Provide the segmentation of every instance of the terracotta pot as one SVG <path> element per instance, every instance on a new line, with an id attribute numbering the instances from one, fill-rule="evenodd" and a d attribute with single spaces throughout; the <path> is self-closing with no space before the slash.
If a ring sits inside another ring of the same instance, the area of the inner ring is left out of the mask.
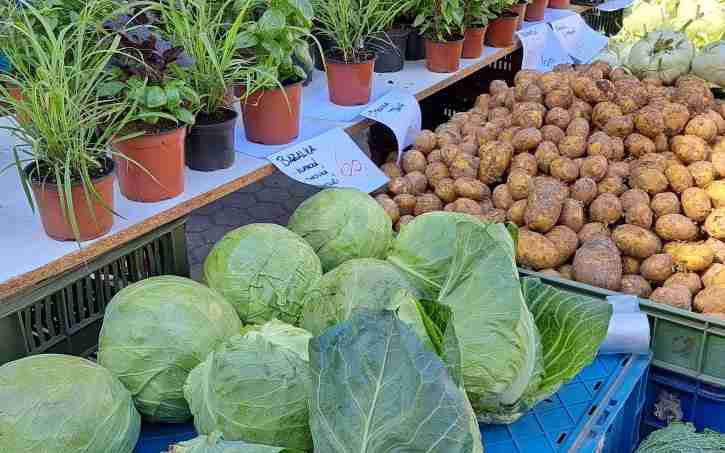
<path id="1" fill-rule="evenodd" d="M 186 126 L 171 131 L 141 136 L 114 144 L 114 148 L 124 156 L 114 156 L 120 188 L 123 195 L 130 200 L 142 202 L 155 202 L 175 197 L 184 191 L 185 183 L 185 148 Z"/>
<path id="2" fill-rule="evenodd" d="M 427 39 L 425 40 L 426 56 L 426 66 L 429 71 L 439 73 L 450 73 L 458 71 L 460 67 L 460 61 L 463 49 L 463 39 L 455 41 L 442 42 L 438 42 Z"/>
<path id="3" fill-rule="evenodd" d="M 247 140 L 267 145 L 280 145 L 289 143 L 298 137 L 300 129 L 300 111 L 301 103 L 302 81 L 285 86 L 284 88 L 258 90 L 249 96 L 241 95 L 240 103 Z"/>
<path id="4" fill-rule="evenodd" d="M 527 8 L 527 3 L 519 3 L 509 8 L 511 12 L 512 12 L 518 16 L 517 25 L 517 30 L 522 28 L 522 24 L 523 24 Z"/>
<path id="5" fill-rule="evenodd" d="M 571 4 L 570 0 L 549 0 L 549 8 L 558 9 L 569 9 Z"/>
<path id="6" fill-rule="evenodd" d="M 109 168 L 105 175 L 93 179 L 93 184 L 106 206 L 91 195 L 90 206 L 87 201 L 83 186 L 79 183 L 73 184 L 71 190 L 72 202 L 79 231 L 79 238 L 75 237 L 69 220 L 64 217 L 57 185 L 51 183 L 31 180 L 31 185 L 36 205 L 40 214 L 42 223 L 47 235 L 55 240 L 66 241 L 77 240 L 84 241 L 97 238 L 107 233 L 113 225 L 113 213 L 109 210 L 114 208 L 113 183 L 113 161 L 108 161 Z M 36 164 L 32 163 L 25 168 L 26 176 L 30 174 Z"/>
<path id="7" fill-rule="evenodd" d="M 526 9 L 525 20 L 528 21 L 541 21 L 544 19 L 545 11 L 549 4 L 549 0 L 533 0 L 533 2 L 528 5 Z"/>
<path id="8" fill-rule="evenodd" d="M 483 44 L 487 27 L 479 27 L 475 28 L 465 29 L 464 39 L 462 53 L 462 58 L 469 59 L 473 59 L 481 57 L 484 45 Z"/>
<path id="9" fill-rule="evenodd" d="M 327 54 L 326 59 L 328 86 L 330 99 L 334 104 L 342 106 L 348 106 L 363 105 L 368 103 L 371 95 L 373 79 L 373 72 L 375 61 L 374 57 L 369 58 L 368 60 L 360 63 L 347 63 L 335 59 Z"/>
<path id="10" fill-rule="evenodd" d="M 499 48 L 504 47 L 509 47 L 513 45 L 515 41 L 515 33 L 518 20 L 518 16 L 512 13 L 505 13 L 491 22 L 486 33 L 486 43 L 491 46 Z"/>

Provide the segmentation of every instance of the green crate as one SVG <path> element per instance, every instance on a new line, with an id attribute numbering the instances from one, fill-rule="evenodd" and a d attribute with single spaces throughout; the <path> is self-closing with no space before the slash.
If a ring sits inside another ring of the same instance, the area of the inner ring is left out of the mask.
<path id="1" fill-rule="evenodd" d="M 694 378 L 706 383 L 725 387 L 725 321 L 661 304 L 645 299 L 640 299 L 640 307 L 649 317 L 651 329 L 651 348 L 654 354 L 653 365 Z M 564 291 L 603 299 L 608 296 L 622 294 L 573 281 L 546 276 L 520 267 L 519 271 L 522 276 L 535 276 Z"/>
<path id="2" fill-rule="evenodd" d="M 50 279 L 28 291 L 0 302 L 0 364 L 33 354 L 46 353 L 57 353 L 87 356 L 95 352 L 105 308 L 115 294 L 129 284 L 153 276 L 169 274 L 189 276 L 185 231 L 185 218 L 152 232 L 85 264 L 78 269 Z"/>

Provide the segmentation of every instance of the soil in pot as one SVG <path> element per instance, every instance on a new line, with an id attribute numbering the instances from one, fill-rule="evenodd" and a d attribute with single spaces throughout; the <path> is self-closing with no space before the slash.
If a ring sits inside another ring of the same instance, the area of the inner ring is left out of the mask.
<path id="1" fill-rule="evenodd" d="M 142 202 L 155 202 L 175 197 L 184 191 L 185 183 L 185 148 L 186 126 L 175 129 L 147 134 L 142 136 L 116 143 L 114 147 L 120 155 L 114 156 L 119 184 L 122 194 L 130 200 Z"/>
<path id="2" fill-rule="evenodd" d="M 192 126 L 186 138 L 186 156 L 187 166 L 191 169 L 199 171 L 213 171 L 228 168 L 234 163 L 235 155 L 234 142 L 234 130 L 238 114 L 233 110 L 225 109 L 211 116 L 201 113 L 197 115 L 196 124 Z"/>
<path id="3" fill-rule="evenodd" d="M 24 171 L 30 178 L 33 195 L 46 234 L 53 239 L 61 241 L 89 240 L 97 238 L 107 233 L 113 225 L 113 214 L 110 210 L 114 209 L 113 179 L 114 162 L 110 159 L 104 159 L 102 163 L 102 168 L 91 172 L 92 183 L 102 202 L 91 194 L 89 205 L 83 185 L 80 182 L 80 178 L 72 183 L 71 194 L 75 217 L 78 227 L 79 237 L 75 236 L 69 219 L 64 214 L 58 187 L 52 174 L 47 167 L 38 167 L 33 163 L 25 167 Z"/>
<path id="4" fill-rule="evenodd" d="M 289 143 L 298 137 L 300 129 L 300 110 L 301 104 L 302 82 L 285 84 L 283 88 L 258 90 L 249 96 L 242 95 L 240 99 L 240 105 L 244 123 L 246 136 L 249 141 L 266 145 L 280 145 Z"/>
<path id="5" fill-rule="evenodd" d="M 528 5 L 526 9 L 526 13 L 525 18 L 526 21 L 541 21 L 544 19 L 545 11 L 549 4 L 549 0 L 533 0 L 533 2 Z"/>
<path id="6" fill-rule="evenodd" d="M 515 41 L 515 32 L 518 21 L 518 17 L 515 13 L 509 12 L 504 12 L 497 18 L 490 23 L 486 35 L 486 43 L 491 46 L 500 48 L 512 46 Z"/>
<path id="7" fill-rule="evenodd" d="M 335 105 L 346 106 L 364 105 L 368 103 L 371 95 L 373 79 L 373 71 L 375 60 L 374 52 L 368 51 L 362 56 L 360 62 L 346 63 L 340 53 L 335 51 L 329 51 L 326 56 L 328 86 L 330 99 Z"/>
<path id="8" fill-rule="evenodd" d="M 482 56 L 484 45 L 483 43 L 487 27 L 477 27 L 475 28 L 470 28 L 465 31 L 462 53 L 462 58 L 467 59 L 474 59 Z"/>
<path id="9" fill-rule="evenodd" d="M 406 50 L 406 54 L 405 58 L 409 61 L 417 61 L 422 60 L 426 58 L 425 45 L 425 41 L 423 35 L 419 33 L 417 29 L 413 29 L 408 36 Z"/>
<path id="10" fill-rule="evenodd" d="M 408 35 L 410 34 L 410 30 L 405 28 L 396 28 L 388 31 L 384 34 L 376 39 L 371 40 L 368 44 L 370 48 L 374 49 L 376 54 L 376 58 L 374 66 L 374 72 L 379 73 L 387 73 L 398 72 L 403 69 L 408 39 Z"/>
<path id="11" fill-rule="evenodd" d="M 524 1 L 510 7 L 510 10 L 518 16 L 517 25 L 517 30 L 521 29 L 523 24 L 527 8 L 528 2 Z"/>
<path id="12" fill-rule="evenodd" d="M 558 9 L 569 9 L 571 4 L 570 0 L 549 0 L 549 8 Z"/>
<path id="13" fill-rule="evenodd" d="M 460 67 L 460 61 L 462 54 L 464 40 L 460 39 L 454 41 L 438 42 L 427 39 L 425 40 L 426 50 L 426 66 L 429 71 L 439 73 L 449 73 L 456 72 Z"/>

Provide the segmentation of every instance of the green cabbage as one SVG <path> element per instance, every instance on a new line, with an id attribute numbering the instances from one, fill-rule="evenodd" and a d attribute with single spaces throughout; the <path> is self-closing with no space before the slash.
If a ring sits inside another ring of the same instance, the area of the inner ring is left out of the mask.
<path id="1" fill-rule="evenodd" d="M 725 88 L 725 41 L 718 41 L 707 45 L 701 51 L 693 60 L 692 68 L 692 72 L 696 75 L 706 80 L 711 83 L 719 86 Z"/>
<path id="2" fill-rule="evenodd" d="M 393 232 L 390 218 L 376 201 L 367 194 L 358 190 L 333 188 L 324 190 L 303 202 L 295 211 L 290 219 L 288 227 L 308 241 L 320 258 L 324 272 L 331 270 L 346 261 L 356 258 L 385 258 Z"/>
<path id="3" fill-rule="evenodd" d="M 718 0 L 681 0 L 678 5 L 675 17 L 677 23 L 684 27 L 684 31 L 695 46 L 697 48 L 701 48 L 710 43 L 715 42 L 725 37 L 725 2 Z"/>
<path id="4" fill-rule="evenodd" d="M 208 436 L 203 435 L 187 441 L 171 446 L 167 453 L 303 453 L 296 450 L 292 450 L 284 448 L 254 444 L 250 444 L 239 441 L 224 441 L 222 434 L 217 431 Z"/>
<path id="5" fill-rule="evenodd" d="M 219 291 L 234 307 L 244 323 L 261 323 L 274 318 L 293 324 L 299 322 L 305 294 L 316 285 L 322 274 L 320 261 L 310 246 L 300 237 L 282 226 L 271 224 L 250 224 L 229 232 L 214 247 L 204 262 L 204 277 L 209 286 Z"/>
<path id="6" fill-rule="evenodd" d="M 129 392 L 108 370 L 87 360 L 72 356 L 47 354 L 32 356 L 8 363 L 0 367 L 0 450 L 9 453 L 131 453 L 138 439 L 140 430 L 140 417 L 134 406 Z"/>
<path id="7" fill-rule="evenodd" d="M 667 30 L 662 30 L 649 33 L 631 48 L 628 58 L 628 67 L 635 75 L 641 78 L 648 77 L 658 78 L 666 84 L 673 84 L 677 78 L 688 73 L 690 69 L 695 50 L 692 44 L 684 33 Z"/>
<path id="8" fill-rule="evenodd" d="M 184 388 L 184 393 L 194 416 L 194 422 L 198 432 L 205 435 L 220 430 L 226 439 L 304 450 L 313 448 L 308 421 L 308 403 L 311 381 L 308 354 L 308 343 L 312 336 L 308 332 L 273 319 L 266 324 L 248 329 L 244 335 L 236 335 L 209 355 L 204 362 L 192 371 Z"/>
<path id="9" fill-rule="evenodd" d="M 666 428 L 651 433 L 640 445 L 636 452 L 637 453 L 725 453 L 725 434 L 720 434 L 714 431 L 706 429 L 703 433 L 697 433 L 694 426 L 689 423 L 674 422 Z"/>
<path id="10" fill-rule="evenodd" d="M 128 286 L 115 295 L 107 308 L 99 340 L 98 361 L 120 379 L 133 395 L 136 406 L 143 416 L 150 421 L 179 422 L 187 420 L 191 415 L 183 394 L 183 386 L 189 372 L 201 362 L 218 345 L 239 332 L 242 326 L 232 306 L 216 292 L 201 284 L 185 278 L 172 276 L 150 278 Z"/>

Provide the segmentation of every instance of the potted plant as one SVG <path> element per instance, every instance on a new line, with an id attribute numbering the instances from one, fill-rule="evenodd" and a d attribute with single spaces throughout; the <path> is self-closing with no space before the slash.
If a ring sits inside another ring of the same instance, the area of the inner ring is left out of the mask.
<path id="1" fill-rule="evenodd" d="M 426 53 L 426 67 L 433 72 L 448 73 L 457 71 L 460 66 L 460 60 L 462 55 L 464 32 L 464 8 L 462 0 L 423 0 L 419 5 L 418 15 L 413 25 L 419 28 L 425 37 Z"/>
<path id="2" fill-rule="evenodd" d="M 255 20 L 240 35 L 237 43 L 242 49 L 241 54 L 253 61 L 255 71 L 241 88 L 241 110 L 247 139 L 252 142 L 270 145 L 280 145 L 290 143 L 299 136 L 302 86 L 308 75 L 305 68 L 309 68 L 313 65 L 307 39 L 313 39 L 310 34 L 313 13 L 311 4 L 306 0 L 272 0 L 263 7 L 254 11 Z"/>
<path id="3" fill-rule="evenodd" d="M 464 6 L 464 24 L 465 28 L 462 58 L 469 59 L 479 58 L 482 54 L 484 45 L 484 39 L 489 20 L 496 17 L 489 11 L 489 0 L 466 0 Z"/>
<path id="4" fill-rule="evenodd" d="M 230 93 L 233 86 L 244 83 L 249 90 L 253 79 L 250 62 L 241 56 L 240 38 L 247 28 L 254 0 L 175 0 L 156 4 L 161 13 L 161 20 L 170 36 L 172 43 L 184 49 L 195 63 L 188 70 L 188 84 L 200 97 L 201 101 L 194 125 L 190 129 L 186 139 L 186 163 L 189 168 L 200 171 L 213 171 L 227 168 L 233 165 L 235 157 L 235 128 L 237 114 L 230 104 Z"/>
<path id="5" fill-rule="evenodd" d="M 550 0 L 549 3 L 548 7 L 550 8 L 557 9 L 569 9 L 571 5 L 571 1 L 569 0 Z"/>
<path id="6" fill-rule="evenodd" d="M 542 21 L 545 15 L 545 11 L 549 4 L 549 0 L 532 0 L 532 2 L 528 5 L 526 9 L 526 13 L 525 17 L 526 21 Z"/>
<path id="7" fill-rule="evenodd" d="M 515 41 L 515 34 L 518 24 L 518 16 L 516 12 L 511 11 L 510 7 L 516 3 L 516 0 L 495 0 L 490 3 L 490 11 L 497 16 L 489 25 L 486 35 L 486 40 L 487 44 L 493 47 L 509 47 L 513 45 Z"/>
<path id="8" fill-rule="evenodd" d="M 313 4 L 316 16 L 318 33 L 332 41 L 332 46 L 325 54 L 326 69 L 330 99 L 334 104 L 345 106 L 363 105 L 368 103 L 371 95 L 375 54 L 366 43 L 384 30 L 399 13 L 405 10 L 409 0 L 315 0 Z"/>
<path id="9" fill-rule="evenodd" d="M 107 65 L 117 52 L 120 38 L 99 39 L 96 20 L 100 8 L 108 4 L 103 0 L 89 0 L 70 24 L 59 25 L 30 4 L 16 11 L 11 19 L 12 38 L 3 44 L 3 50 L 15 72 L 0 74 L 0 93 L 8 107 L 2 107 L 4 115 L 11 109 L 22 112 L 29 120 L 16 125 L 6 127 L 23 142 L 14 149 L 15 164 L 23 188 L 34 211 L 37 206 L 46 233 L 54 239 L 83 241 L 96 238 L 109 231 L 113 223 L 113 179 L 114 161 L 110 157 L 110 146 L 134 115 L 133 109 L 123 102 L 98 98 L 97 91 L 108 79 Z M 7 85 L 22 86 L 22 97 L 10 96 Z"/>
<path id="10" fill-rule="evenodd" d="M 511 11 L 518 15 L 517 25 L 517 30 L 521 29 L 524 21 L 529 0 L 519 0 L 513 4 L 510 8 Z"/>
<path id="11" fill-rule="evenodd" d="M 185 82 L 184 68 L 191 66 L 192 62 L 180 47 L 174 47 L 160 36 L 158 30 L 153 28 L 158 16 L 150 10 L 142 10 L 134 13 L 121 15 L 104 23 L 106 30 L 119 36 L 123 54 L 115 56 L 110 63 L 112 79 L 100 87 L 100 96 L 131 100 L 138 109 L 138 120 L 127 125 L 127 133 L 141 132 L 141 136 L 114 143 L 116 171 L 121 191 L 125 197 L 133 201 L 154 202 L 175 197 L 184 191 L 185 150 L 184 146 L 187 128 L 194 124 L 194 113 L 199 103 L 199 96 Z"/>
<path id="12" fill-rule="evenodd" d="M 399 16 L 392 19 L 390 24 L 384 32 L 375 37 L 370 40 L 369 45 L 376 53 L 376 59 L 374 67 L 374 72 L 379 73 L 386 73 L 399 72 L 404 68 L 404 64 L 407 48 L 408 40 L 411 30 L 410 23 L 405 22 L 403 11 Z"/>

